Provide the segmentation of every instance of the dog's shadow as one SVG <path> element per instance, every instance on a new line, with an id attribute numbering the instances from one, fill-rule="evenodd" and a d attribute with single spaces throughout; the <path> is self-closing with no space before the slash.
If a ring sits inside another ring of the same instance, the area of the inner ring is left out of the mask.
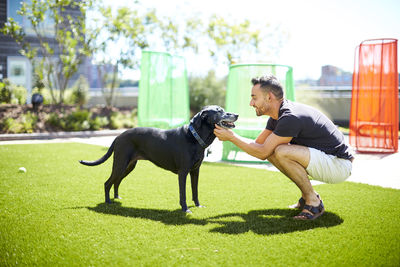
<path id="1" fill-rule="evenodd" d="M 184 225 L 189 224 L 202 225 L 206 225 L 207 221 L 203 219 L 198 219 L 192 218 L 185 213 L 181 209 L 173 210 L 174 211 L 169 210 L 149 209 L 139 208 L 123 207 L 120 202 L 114 202 L 111 204 L 101 203 L 94 207 L 87 207 L 87 209 L 100 213 L 106 214 L 117 215 L 125 217 L 146 219 L 161 222 L 167 225 Z"/>
<path id="2" fill-rule="evenodd" d="M 115 215 L 133 218 L 138 218 L 156 221 L 169 225 L 184 225 L 191 224 L 204 226 L 210 223 L 218 225 L 209 232 L 228 234 L 242 234 L 250 231 L 260 235 L 267 235 L 282 234 L 319 228 L 326 228 L 336 226 L 343 223 L 343 219 L 331 212 L 325 212 L 323 216 L 314 221 L 298 221 L 293 219 L 293 216 L 297 215 L 300 211 L 289 209 L 277 209 L 255 210 L 244 213 L 232 213 L 224 214 L 204 219 L 198 219 L 190 216 L 178 209 L 173 211 L 169 210 L 150 209 L 140 208 L 123 207 L 119 201 L 112 204 L 99 203 L 96 207 L 86 207 L 90 210 L 99 213 Z"/>

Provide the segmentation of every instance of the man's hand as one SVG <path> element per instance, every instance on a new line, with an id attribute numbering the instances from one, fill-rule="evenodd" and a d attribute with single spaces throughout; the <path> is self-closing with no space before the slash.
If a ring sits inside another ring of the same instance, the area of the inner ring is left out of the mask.
<path id="1" fill-rule="evenodd" d="M 215 124 L 214 134 L 215 134 L 217 138 L 221 141 L 231 141 L 234 136 L 234 132 L 228 129 L 223 128 Z"/>

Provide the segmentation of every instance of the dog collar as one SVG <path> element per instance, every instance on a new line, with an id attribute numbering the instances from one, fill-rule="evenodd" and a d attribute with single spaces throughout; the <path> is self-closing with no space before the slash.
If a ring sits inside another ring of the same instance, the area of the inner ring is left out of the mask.
<path id="1" fill-rule="evenodd" d="M 205 143 L 201 138 L 191 124 L 190 126 L 189 124 L 189 129 L 192 134 L 198 142 L 203 148 L 206 148 L 207 146 Z"/>

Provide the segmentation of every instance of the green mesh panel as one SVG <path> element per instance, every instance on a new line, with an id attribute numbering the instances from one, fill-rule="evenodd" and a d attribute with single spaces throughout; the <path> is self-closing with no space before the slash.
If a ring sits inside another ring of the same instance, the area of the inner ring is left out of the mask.
<path id="1" fill-rule="evenodd" d="M 229 112 L 233 112 L 239 114 L 239 118 L 236 124 L 235 132 L 241 136 L 248 138 L 255 139 L 265 128 L 268 118 L 265 116 L 257 117 L 254 108 L 249 105 L 252 85 L 251 79 L 258 76 L 262 76 L 268 74 L 272 74 L 276 76 L 284 87 L 285 98 L 294 101 L 295 99 L 292 67 L 283 65 L 269 64 L 238 64 L 234 65 L 231 65 L 229 71 L 226 98 L 226 110 Z M 253 162 L 253 160 L 243 160 L 238 158 L 238 152 L 245 153 L 230 142 L 223 142 L 223 152 L 222 159 L 229 161 L 246 161 Z M 262 161 L 254 161 L 258 163 Z"/>
<path id="2" fill-rule="evenodd" d="M 141 78 L 139 84 L 138 111 L 138 124 L 142 127 L 154 127 L 166 129 L 174 128 L 188 123 L 190 114 L 189 111 L 189 96 L 188 81 L 184 57 L 173 56 L 167 53 L 145 51 L 142 52 L 141 69 Z"/>

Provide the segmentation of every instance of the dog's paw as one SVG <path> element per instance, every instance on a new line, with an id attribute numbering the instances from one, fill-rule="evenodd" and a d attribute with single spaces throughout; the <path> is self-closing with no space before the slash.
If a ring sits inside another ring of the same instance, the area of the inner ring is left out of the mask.
<path id="1" fill-rule="evenodd" d="M 198 204 L 200 205 L 196 205 L 196 207 L 201 208 L 206 208 L 206 206 L 202 205 Z"/>
<path id="2" fill-rule="evenodd" d="M 193 212 L 189 209 L 187 209 L 186 208 L 185 213 L 190 214 Z"/>

